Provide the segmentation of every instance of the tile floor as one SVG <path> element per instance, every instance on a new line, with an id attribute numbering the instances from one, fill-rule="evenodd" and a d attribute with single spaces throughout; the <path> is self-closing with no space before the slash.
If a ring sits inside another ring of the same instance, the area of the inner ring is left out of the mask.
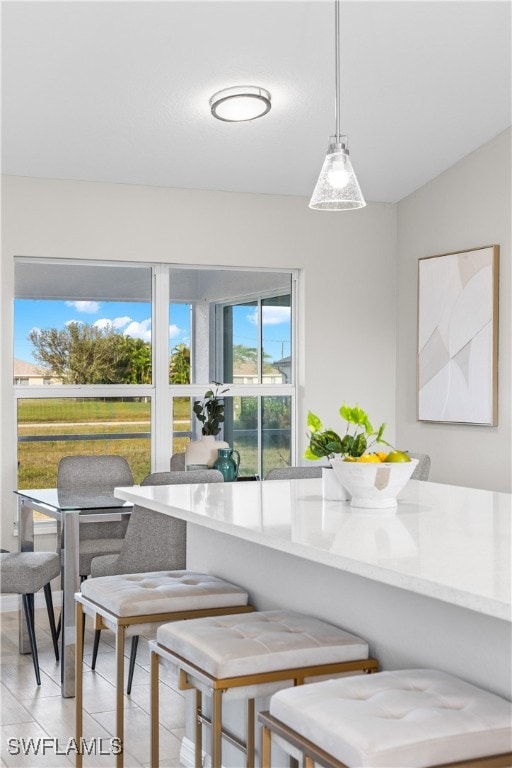
<path id="1" fill-rule="evenodd" d="M 18 615 L 14 612 L 1 612 L 0 679 L 1 683 L 0 766 L 57 768 L 74 765 L 74 755 L 67 756 L 68 741 L 74 734 L 74 699 L 63 699 L 60 693 L 60 670 L 54 656 L 45 608 L 36 609 L 36 630 L 41 671 L 41 686 L 36 685 L 31 656 L 20 656 L 18 652 Z M 103 631 L 96 671 L 90 669 L 93 632 L 86 629 L 84 683 L 84 737 L 88 740 L 96 739 L 97 751 L 107 753 L 84 756 L 84 768 L 113 768 L 116 760 L 109 751 L 115 728 L 115 667 L 114 638 L 112 633 Z M 141 638 L 131 696 L 125 698 L 125 768 L 150 768 L 149 735 L 149 655 L 146 641 Z M 161 672 L 160 699 L 161 703 L 160 764 L 163 768 L 176 768 L 180 765 L 179 756 L 185 724 L 185 699 L 176 687 L 176 679 L 172 672 L 163 668 Z M 58 739 L 57 745 L 42 742 L 45 738 Z"/>

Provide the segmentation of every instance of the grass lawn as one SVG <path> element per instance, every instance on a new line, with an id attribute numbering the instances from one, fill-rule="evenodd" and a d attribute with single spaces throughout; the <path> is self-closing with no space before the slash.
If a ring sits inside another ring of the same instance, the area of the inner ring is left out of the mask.
<path id="1" fill-rule="evenodd" d="M 18 441 L 18 487 L 22 489 L 55 487 L 58 463 L 63 456 L 81 454 L 112 454 L 124 456 L 130 464 L 134 477 L 135 483 L 139 483 L 151 471 L 150 438 L 142 434 L 140 438 L 121 439 L 113 436 L 124 433 L 150 433 L 150 402 L 133 398 L 118 399 L 112 398 L 98 399 L 66 398 L 28 399 L 18 400 L 18 438 L 48 436 L 48 441 Z M 240 472 L 243 476 L 258 473 L 258 459 L 255 438 L 235 437 L 235 446 L 241 454 Z M 175 432 L 189 432 L 191 427 L 190 420 L 190 397 L 173 398 Z M 288 465 L 290 460 L 289 446 L 265 446 L 263 474 L 273 467 Z M 169 435 L 169 454 L 185 450 L 189 438 Z M 101 437 L 97 439 L 56 439 L 69 435 L 87 437 L 95 434 L 113 434 L 112 439 Z"/>

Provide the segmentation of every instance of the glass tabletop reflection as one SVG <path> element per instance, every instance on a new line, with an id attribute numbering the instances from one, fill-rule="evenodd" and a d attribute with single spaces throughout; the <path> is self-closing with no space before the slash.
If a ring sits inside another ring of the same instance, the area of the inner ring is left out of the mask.
<path id="1" fill-rule="evenodd" d="M 132 504 L 116 497 L 112 494 L 105 493 L 101 494 L 79 493 L 75 492 L 77 491 L 53 489 L 36 489 L 18 490 L 14 492 L 19 496 L 25 498 L 37 503 L 45 505 L 57 511 L 65 512 L 69 511 L 108 510 L 122 508 L 130 509 Z"/>

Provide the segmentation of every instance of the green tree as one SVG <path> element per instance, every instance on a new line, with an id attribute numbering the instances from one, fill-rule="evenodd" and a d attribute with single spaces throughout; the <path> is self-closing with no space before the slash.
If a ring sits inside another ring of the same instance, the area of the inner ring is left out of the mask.
<path id="1" fill-rule="evenodd" d="M 248 347 L 244 345 L 239 344 L 235 344 L 233 347 L 233 364 L 252 363 L 257 363 L 258 359 L 258 351 L 256 347 Z"/>
<path id="2" fill-rule="evenodd" d="M 172 384 L 186 384 L 190 383 L 190 349 L 185 343 L 179 343 L 172 349 L 170 358 L 169 369 L 169 382 Z"/>
<path id="3" fill-rule="evenodd" d="M 151 345 L 143 340 L 126 336 L 111 327 L 101 328 L 83 323 L 71 322 L 63 329 L 49 328 L 38 331 L 32 330 L 28 337 L 34 347 L 34 357 L 40 363 L 55 377 L 60 379 L 65 384 L 149 383 L 151 379 Z"/>

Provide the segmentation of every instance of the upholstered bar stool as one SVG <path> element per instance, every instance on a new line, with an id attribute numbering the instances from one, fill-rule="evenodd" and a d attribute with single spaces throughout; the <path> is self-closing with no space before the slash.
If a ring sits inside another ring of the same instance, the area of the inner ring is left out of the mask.
<path id="1" fill-rule="evenodd" d="M 92 615 L 95 629 L 111 629 L 116 635 L 116 737 L 124 743 L 124 650 L 126 637 L 136 635 L 154 635 L 159 625 L 168 622 L 228 614 L 247 613 L 254 609 L 248 603 L 248 594 L 240 588 L 214 576 L 185 570 L 148 573 L 115 575 L 88 579 L 81 584 L 82 592 L 75 595 L 76 605 L 76 737 L 78 745 L 82 736 L 83 698 L 82 684 L 83 668 L 83 645 L 82 636 L 85 614 Z M 123 752 L 116 756 L 116 765 L 120 768 L 123 764 Z M 82 756 L 77 754 L 76 766 L 82 766 Z"/>
<path id="2" fill-rule="evenodd" d="M 355 677 L 325 681 L 297 689 L 280 691 L 271 698 L 270 711 L 259 715 L 262 726 L 262 768 L 271 767 L 271 736 L 276 735 L 278 741 L 302 752 L 305 768 L 312 768 L 316 764 L 330 768 L 390 768 L 440 768 L 445 767 L 499 768 L 512 765 L 512 704 L 500 697 L 443 672 L 429 669 L 380 672 L 369 677 Z"/>
<path id="3" fill-rule="evenodd" d="M 158 702 L 159 660 L 163 659 L 178 667 L 180 688 L 196 690 L 195 766 L 202 766 L 202 723 L 211 725 L 211 768 L 222 768 L 222 736 L 246 753 L 246 767 L 254 767 L 254 697 L 267 696 L 285 685 L 299 685 L 315 677 L 345 673 L 377 671 L 377 661 L 369 657 L 368 644 L 362 639 L 320 620 L 286 610 L 259 611 L 243 616 L 228 616 L 162 625 L 158 628 L 156 640 L 149 643 L 151 655 L 151 765 L 159 766 L 159 709 Z M 246 698 L 247 704 L 246 739 L 245 743 L 222 730 L 222 704 L 223 698 Z M 206 718 L 202 710 L 202 693 L 212 696 L 212 719 Z"/>

